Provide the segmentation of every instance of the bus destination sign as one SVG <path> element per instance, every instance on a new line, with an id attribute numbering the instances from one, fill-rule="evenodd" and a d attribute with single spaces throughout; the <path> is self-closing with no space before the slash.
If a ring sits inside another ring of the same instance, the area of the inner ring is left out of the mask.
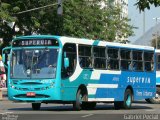
<path id="1" fill-rule="evenodd" d="M 15 47 L 24 46 L 58 46 L 58 41 L 54 39 L 25 39 L 23 40 L 17 40 L 13 42 L 13 46 Z"/>

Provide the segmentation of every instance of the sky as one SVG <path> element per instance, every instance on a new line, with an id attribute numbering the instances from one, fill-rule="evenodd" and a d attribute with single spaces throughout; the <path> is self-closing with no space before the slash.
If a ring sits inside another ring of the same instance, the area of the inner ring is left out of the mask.
<path id="1" fill-rule="evenodd" d="M 143 11 L 141 14 L 137 8 L 138 7 L 133 4 L 135 4 L 137 0 L 128 0 L 128 6 L 129 18 L 131 19 L 131 23 L 130 24 L 136 27 L 138 27 L 138 29 L 135 29 L 134 32 L 135 36 L 131 37 L 129 37 L 129 40 L 132 42 L 136 40 L 142 36 L 143 34 Z M 151 28 L 152 27 L 156 25 L 156 20 L 152 18 L 159 17 L 160 17 L 160 7 L 157 7 L 157 8 L 153 6 L 151 6 L 150 10 L 145 10 L 145 32 Z M 159 19 L 157 23 L 160 23 L 160 21 Z"/>

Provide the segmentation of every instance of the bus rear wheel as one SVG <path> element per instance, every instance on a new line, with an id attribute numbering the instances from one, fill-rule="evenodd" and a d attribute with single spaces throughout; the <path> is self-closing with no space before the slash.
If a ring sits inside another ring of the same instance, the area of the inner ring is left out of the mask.
<path id="1" fill-rule="evenodd" d="M 131 106 L 133 99 L 133 95 L 131 90 L 130 89 L 126 89 L 124 96 L 124 101 L 118 101 L 114 102 L 114 105 L 115 109 L 121 109 L 119 108 L 130 109 L 131 107 Z"/>
<path id="2" fill-rule="evenodd" d="M 35 110 L 40 110 L 41 104 L 42 103 L 32 103 L 32 109 Z"/>
<path id="3" fill-rule="evenodd" d="M 132 104 L 133 98 L 132 91 L 130 89 L 126 89 L 124 99 L 123 105 L 124 109 L 130 109 Z"/>
<path id="4" fill-rule="evenodd" d="M 155 104 L 160 104 L 160 87 L 157 87 L 156 90 L 156 96 L 152 98 L 146 99 L 145 99 L 148 103 Z"/>

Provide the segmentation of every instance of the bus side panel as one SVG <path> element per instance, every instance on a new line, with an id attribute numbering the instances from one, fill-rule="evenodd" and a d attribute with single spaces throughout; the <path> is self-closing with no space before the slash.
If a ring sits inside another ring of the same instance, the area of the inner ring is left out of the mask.
<path id="1" fill-rule="evenodd" d="M 108 70 L 108 74 L 103 74 L 99 75 L 101 76 L 99 80 L 97 78 L 97 83 L 91 84 L 89 82 L 90 89 L 89 93 L 93 93 L 91 94 L 89 94 L 89 99 L 91 96 L 92 100 L 105 101 L 123 101 L 124 99 L 124 94 L 127 87 L 131 87 L 133 90 L 134 99 L 137 100 L 141 99 L 150 98 L 154 96 L 155 94 L 155 73 L 134 72 L 120 72 L 119 74 L 115 74 L 116 72 L 117 71 L 113 71 L 114 74 L 109 74 L 109 72 Z"/>
<path id="2" fill-rule="evenodd" d="M 96 93 L 95 100 L 102 101 L 112 101 L 119 100 L 117 99 L 123 98 L 123 94 L 119 94 L 122 93 L 124 91 L 123 88 L 119 88 L 119 84 L 120 76 L 121 72 L 113 71 L 115 72 L 111 71 L 102 71 L 107 73 L 103 74 L 105 73 L 100 74 L 100 76 L 99 80 L 96 81 L 98 81 L 97 85 L 92 85 L 92 87 L 96 87 Z"/>
<path id="3" fill-rule="evenodd" d="M 153 72 L 123 72 L 121 76 L 121 80 L 120 87 L 124 85 L 127 87 L 127 86 L 131 86 L 133 88 L 134 100 L 138 100 L 143 99 L 150 98 L 154 97 L 156 89 L 156 84 L 155 75 L 157 75 Z"/>
<path id="4" fill-rule="evenodd" d="M 76 98 L 76 94 L 79 86 L 83 84 L 84 85 L 87 87 L 88 96 L 88 100 L 91 101 L 123 101 L 124 99 L 124 94 L 127 87 L 129 86 L 134 89 L 133 90 L 134 100 L 149 98 L 153 97 L 155 93 L 155 73 L 151 72 L 152 73 L 136 72 L 123 72 L 119 71 L 99 70 L 93 70 L 92 72 L 89 70 L 83 70 L 74 80 L 68 79 L 66 80 L 62 80 L 62 84 L 64 85 L 66 85 L 62 87 L 63 94 L 62 92 L 62 100 L 68 100 L 66 101 L 75 100 Z"/>
<path id="5" fill-rule="evenodd" d="M 76 95 L 77 91 L 81 84 L 82 85 L 83 85 L 87 87 L 88 83 L 92 80 L 90 80 L 91 72 L 90 70 L 79 70 L 81 71 L 75 78 L 74 75 L 67 79 L 62 79 L 62 86 L 61 90 L 62 96 L 62 100 L 67 101 L 75 101 L 76 99 Z M 76 72 L 78 71 L 74 71 Z M 75 74 L 77 73 L 73 73 Z"/>
<path id="6" fill-rule="evenodd" d="M 160 85 L 160 71 L 156 71 L 156 85 Z"/>

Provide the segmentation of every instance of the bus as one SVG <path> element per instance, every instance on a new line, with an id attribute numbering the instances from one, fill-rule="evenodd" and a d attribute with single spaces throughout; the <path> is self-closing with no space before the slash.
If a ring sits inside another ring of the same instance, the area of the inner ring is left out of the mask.
<path id="1" fill-rule="evenodd" d="M 155 104 L 160 104 L 160 50 L 158 49 L 156 49 L 155 53 L 156 51 L 156 93 L 155 97 L 154 97 L 150 99 L 146 99 L 147 102 Z"/>
<path id="2" fill-rule="evenodd" d="M 120 108 L 130 109 L 133 101 L 152 98 L 156 95 L 156 74 L 155 49 L 152 47 L 141 46 L 126 44 L 115 43 L 102 41 L 76 38 L 63 36 L 41 35 L 36 35 L 34 36 L 23 36 L 13 39 L 10 47 L 9 60 L 6 62 L 4 58 L 3 59 L 4 63 L 7 63 L 8 68 L 8 98 L 13 101 L 30 102 L 33 110 L 39 110 L 42 103 L 54 103 L 73 104 L 74 110 L 88 109 L 92 109 L 100 102 L 105 103 L 109 102 L 114 103 L 115 109 L 122 109 Z M 7 56 L 4 49 L 2 57 Z"/>

